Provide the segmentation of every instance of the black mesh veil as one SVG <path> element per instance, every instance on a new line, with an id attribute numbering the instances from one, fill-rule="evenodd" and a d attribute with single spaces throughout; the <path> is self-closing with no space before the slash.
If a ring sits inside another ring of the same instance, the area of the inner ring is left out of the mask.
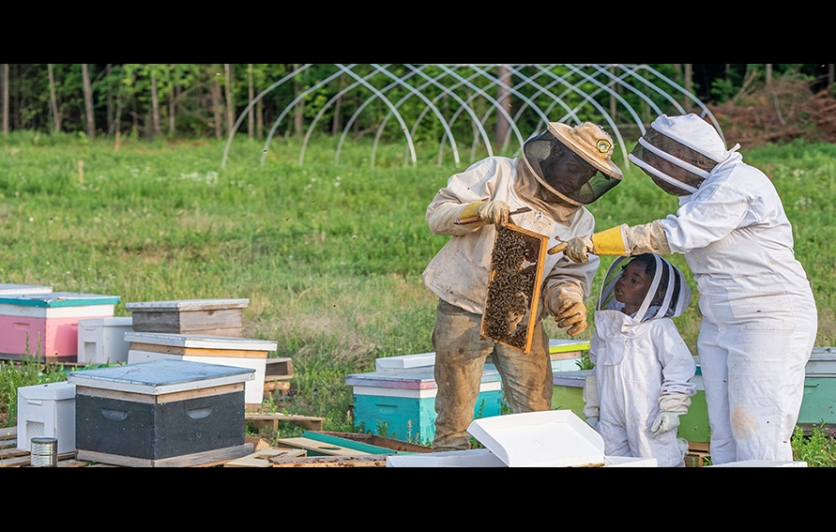
<path id="1" fill-rule="evenodd" d="M 523 149 L 524 155 L 529 165 L 541 181 L 550 190 L 572 203 L 584 205 L 590 204 L 619 183 L 621 179 L 606 175 L 590 164 L 547 130 L 543 133 L 526 141 Z"/>

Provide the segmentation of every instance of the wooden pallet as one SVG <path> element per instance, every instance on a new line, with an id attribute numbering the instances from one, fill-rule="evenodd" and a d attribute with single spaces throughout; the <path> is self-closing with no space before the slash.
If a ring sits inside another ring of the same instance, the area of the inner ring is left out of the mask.
<path id="1" fill-rule="evenodd" d="M 151 461 L 84 451 L 75 451 L 58 454 L 57 458 L 56 467 L 109 467 L 132 466 L 173 467 L 206 467 L 221 466 L 228 462 L 235 460 L 253 451 L 255 446 L 250 442 L 246 442 L 243 446 L 200 453 L 161 460 Z M 16 429 L 0 429 L 0 437 L 7 437 L 11 434 L 15 434 L 15 439 L 0 440 L 4 443 L 11 442 L 11 448 L 0 448 L 0 468 L 13 467 L 31 467 L 31 452 L 17 449 Z"/>
<path id="2" fill-rule="evenodd" d="M 290 415 L 279 413 L 270 414 L 256 413 L 245 413 L 245 423 L 257 430 L 267 427 L 271 428 L 278 433 L 278 423 L 281 421 L 291 422 L 308 430 L 319 431 L 323 429 L 325 418 L 297 415 Z"/>
<path id="3" fill-rule="evenodd" d="M 279 456 L 270 458 L 269 462 L 275 467 L 307 468 L 314 467 L 386 467 L 386 455 L 363 455 L 359 456 L 322 456 L 298 458 L 283 458 Z"/>

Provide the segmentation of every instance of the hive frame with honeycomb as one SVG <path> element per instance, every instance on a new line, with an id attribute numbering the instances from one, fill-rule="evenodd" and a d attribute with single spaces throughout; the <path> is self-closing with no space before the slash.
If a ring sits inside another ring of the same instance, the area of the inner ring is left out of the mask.
<path id="1" fill-rule="evenodd" d="M 536 319 L 549 237 L 522 228 L 509 222 L 503 228 L 498 228 L 491 259 L 484 309 L 478 338 L 492 341 L 521 351 L 526 353 L 530 352 Z"/>

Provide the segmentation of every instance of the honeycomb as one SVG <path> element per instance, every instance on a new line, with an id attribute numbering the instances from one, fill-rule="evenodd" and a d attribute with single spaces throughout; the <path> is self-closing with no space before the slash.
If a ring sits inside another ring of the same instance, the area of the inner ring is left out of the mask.
<path id="1" fill-rule="evenodd" d="M 498 229 L 492 255 L 486 302 L 480 332 L 481 337 L 525 351 L 530 347 L 530 325 L 532 312 L 536 312 L 536 298 L 540 296 L 536 285 L 539 280 L 538 264 L 544 246 L 542 237 L 526 234 L 517 229 L 506 226 Z"/>

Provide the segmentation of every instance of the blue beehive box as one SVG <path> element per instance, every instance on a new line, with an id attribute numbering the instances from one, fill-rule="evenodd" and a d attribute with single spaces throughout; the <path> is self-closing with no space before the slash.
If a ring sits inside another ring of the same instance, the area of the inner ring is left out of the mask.
<path id="1" fill-rule="evenodd" d="M 425 444 L 431 442 L 435 433 L 435 401 L 437 386 L 433 376 L 435 359 L 424 354 L 404 357 L 393 357 L 385 359 L 389 367 L 368 373 L 347 375 L 346 384 L 354 387 L 354 426 L 379 435 L 411 442 Z M 474 412 L 474 418 L 497 416 L 501 414 L 501 384 L 499 374 L 493 365 L 486 363 Z M 417 357 L 429 358 L 421 363 L 430 365 L 415 366 L 409 362 Z"/>

